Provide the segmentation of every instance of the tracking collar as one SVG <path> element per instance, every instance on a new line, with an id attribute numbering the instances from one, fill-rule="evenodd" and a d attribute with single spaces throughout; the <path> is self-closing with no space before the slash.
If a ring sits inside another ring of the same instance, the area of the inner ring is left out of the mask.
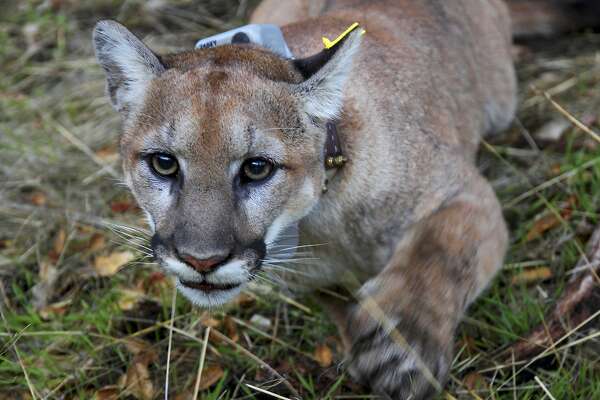
<path id="1" fill-rule="evenodd" d="M 194 47 L 199 48 L 209 48 L 229 44 L 236 44 L 251 43 L 259 45 L 286 59 L 295 59 L 288 46 L 279 27 L 271 24 L 250 24 L 206 38 L 199 40 Z M 326 185 L 338 169 L 342 168 L 348 160 L 343 153 L 335 121 L 330 121 L 326 123 L 326 138 L 323 152 L 324 156 L 324 165 L 326 173 L 326 181 L 323 187 L 323 192 L 327 191 Z M 329 49 L 334 46 L 353 30 L 358 27 L 358 23 L 354 23 L 349 27 L 340 35 L 332 41 L 324 37 L 322 38 L 325 49 Z"/>

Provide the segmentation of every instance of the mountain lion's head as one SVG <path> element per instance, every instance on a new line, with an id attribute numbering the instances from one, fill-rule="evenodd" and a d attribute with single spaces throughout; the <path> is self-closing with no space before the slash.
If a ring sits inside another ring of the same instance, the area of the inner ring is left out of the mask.
<path id="1" fill-rule="evenodd" d="M 288 60 L 251 45 L 231 45 L 159 57 L 124 27 L 113 21 L 101 21 L 94 28 L 95 55 L 106 73 L 108 93 L 112 104 L 122 115 L 124 127 L 120 142 L 126 182 L 146 214 L 153 232 L 152 246 L 156 259 L 166 271 L 176 276 L 178 289 L 190 300 L 199 305 L 219 305 L 233 298 L 260 267 L 270 245 L 285 228 L 294 224 L 310 212 L 319 199 L 325 178 L 323 156 L 326 122 L 335 118 L 341 111 L 343 87 L 350 73 L 352 60 L 359 47 L 360 32 L 354 31 L 332 48 L 307 59 Z"/>

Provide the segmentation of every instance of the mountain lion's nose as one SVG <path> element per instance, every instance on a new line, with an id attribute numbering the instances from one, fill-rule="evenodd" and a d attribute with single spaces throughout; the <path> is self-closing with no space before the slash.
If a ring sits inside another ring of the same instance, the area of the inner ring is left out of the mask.
<path id="1" fill-rule="evenodd" d="M 190 266 L 198 272 L 203 273 L 207 273 L 217 269 L 221 265 L 230 257 L 228 255 L 224 256 L 215 256 L 210 258 L 204 259 L 198 259 L 190 255 L 182 254 L 180 259 Z"/>

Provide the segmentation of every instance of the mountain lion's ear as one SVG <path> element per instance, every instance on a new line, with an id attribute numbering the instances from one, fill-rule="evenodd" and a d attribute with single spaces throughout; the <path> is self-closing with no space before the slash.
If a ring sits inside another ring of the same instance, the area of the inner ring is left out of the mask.
<path id="1" fill-rule="evenodd" d="M 330 120 L 339 116 L 342 108 L 343 90 L 352 70 L 353 60 L 360 46 L 361 37 L 364 32 L 360 27 L 339 38 L 329 47 L 317 54 L 307 58 L 294 60 L 295 67 L 301 72 L 305 79 L 303 82 L 294 86 L 294 91 L 304 104 L 304 109 L 310 116 L 319 120 Z"/>
<path id="2" fill-rule="evenodd" d="M 97 23 L 94 29 L 93 36 L 96 57 L 106 73 L 108 94 L 114 107 L 120 112 L 126 115 L 130 110 L 134 109 L 141 104 L 148 84 L 153 78 L 159 76 L 165 69 L 155 54 L 127 29 L 117 22 L 105 20 Z"/>

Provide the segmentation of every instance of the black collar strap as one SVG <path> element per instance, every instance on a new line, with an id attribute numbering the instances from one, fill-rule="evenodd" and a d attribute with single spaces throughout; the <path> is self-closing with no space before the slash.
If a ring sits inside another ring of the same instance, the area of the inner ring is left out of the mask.
<path id="1" fill-rule="evenodd" d="M 332 122 L 328 122 L 326 125 L 327 130 L 326 134 L 326 138 L 324 150 L 324 154 L 325 168 L 328 169 L 341 168 L 347 161 L 346 157 L 342 153 L 342 151 L 336 125 Z"/>
<path id="2" fill-rule="evenodd" d="M 326 171 L 326 181 L 322 191 L 327 192 L 327 181 L 335 174 L 336 170 L 342 168 L 348 160 L 343 154 L 336 125 L 334 122 L 326 122 L 326 138 L 324 148 L 324 164 Z"/>

